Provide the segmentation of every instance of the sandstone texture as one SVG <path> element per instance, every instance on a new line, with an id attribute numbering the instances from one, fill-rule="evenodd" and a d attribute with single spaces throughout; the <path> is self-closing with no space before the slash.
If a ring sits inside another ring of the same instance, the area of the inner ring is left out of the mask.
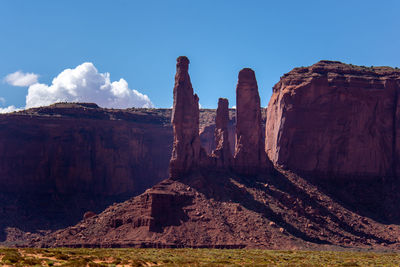
<path id="1" fill-rule="evenodd" d="M 173 138 L 170 123 L 170 110 L 110 110 L 102 109 L 93 104 L 56 104 L 54 105 L 0 116 L 0 240 L 2 239 L 4 227 L 17 227 L 23 230 L 32 231 L 39 229 L 53 229 L 67 226 L 79 221 L 86 211 L 100 212 L 110 204 L 128 199 L 142 192 L 166 177 Z"/>
<path id="2" fill-rule="evenodd" d="M 85 212 L 90 211 L 100 212 L 112 203 L 123 201 L 142 192 L 167 177 L 173 142 L 173 131 L 171 123 L 171 109 L 134 109 L 116 110 L 99 108 L 96 104 L 84 103 L 59 103 L 51 106 L 31 109 L 14 113 L 0 114 L 0 242 L 4 237 L 4 227 L 15 227 L 27 231 L 35 231 L 39 229 L 55 229 L 74 224 L 81 219 Z M 200 110 L 200 128 L 215 128 L 216 111 L 211 109 Z M 209 155 L 215 148 L 214 131 L 211 135 L 200 132 L 201 143 L 210 148 Z M 235 110 L 230 110 L 231 117 L 228 128 L 234 129 Z M 234 144 L 234 130 L 231 137 Z"/>
<path id="3" fill-rule="evenodd" d="M 53 106 L 30 110 L 22 113 L 9 114 L 0 116 L 0 176 L 1 192 L 20 193 L 32 192 L 47 193 L 77 194 L 83 192 L 89 192 L 105 196 L 139 192 L 165 178 L 165 170 L 168 166 L 168 161 L 165 157 L 169 154 L 171 149 L 172 133 L 168 120 L 163 111 L 158 113 L 154 110 L 132 111 L 107 110 L 83 104 L 57 104 Z"/>
<path id="4" fill-rule="evenodd" d="M 172 123 L 174 135 L 174 138 L 172 154 L 170 162 L 170 177 L 176 179 L 198 168 L 206 159 L 207 155 L 205 151 L 201 146 L 199 134 L 199 99 L 197 95 L 193 94 L 193 90 L 188 72 L 189 60 L 187 57 L 182 56 L 177 59 L 176 69 L 175 84 L 173 92 L 173 98 L 174 98 L 172 114 Z"/>
<path id="5" fill-rule="evenodd" d="M 143 194 L 122 203 L 112 205 L 99 214 L 81 221 L 76 225 L 49 233 L 38 233 L 27 236 L 19 234 L 10 229 L 8 242 L 24 246 L 45 247 L 140 247 L 171 248 L 184 247 L 290 249 L 342 250 L 348 248 L 387 250 L 400 250 L 400 225 L 381 223 L 367 216 L 363 216 L 323 193 L 320 189 L 294 173 L 279 169 L 272 175 L 248 178 L 230 174 L 226 175 L 219 172 L 210 172 L 206 175 L 188 175 L 178 180 L 167 179 L 147 190 Z"/>
<path id="6" fill-rule="evenodd" d="M 238 82 L 236 89 L 237 119 L 236 130 L 235 161 L 235 170 L 243 174 L 253 175 L 261 172 L 265 169 L 271 168 L 271 164 L 267 159 L 264 147 L 262 129 L 260 100 L 257 83 L 254 71 L 248 68 L 246 68 L 239 71 Z"/>
<path id="7" fill-rule="evenodd" d="M 389 177 L 396 177 L 400 168 L 399 160 L 399 122 L 398 95 L 400 88 L 400 71 L 389 67 L 362 67 L 349 65 L 334 61 L 321 61 L 309 67 L 296 68 L 283 76 L 273 89 L 273 94 L 269 103 L 268 110 L 266 132 L 266 150 L 271 160 L 276 164 L 300 173 L 306 173 L 321 179 L 326 179 L 330 177 L 356 179 L 371 179 Z"/>
<path id="8" fill-rule="evenodd" d="M 228 100 L 224 98 L 220 98 L 218 102 L 218 107 L 216 112 L 215 127 L 215 136 L 214 141 L 215 139 L 216 147 L 214 151 L 213 149 L 212 156 L 216 159 L 215 163 L 217 168 L 228 169 L 232 166 L 233 162 L 233 158 L 232 153 L 230 149 L 229 136 L 228 124 L 229 120 L 229 104 Z"/>
<path id="9" fill-rule="evenodd" d="M 215 110 L 211 109 L 200 109 L 200 123 L 199 130 L 200 136 L 201 146 L 206 150 L 207 154 L 211 154 L 216 147 L 215 140 L 215 124 L 216 114 Z M 234 155 L 235 148 L 236 130 L 236 109 L 229 109 L 229 119 L 227 129 L 228 127 L 228 134 L 230 150 Z M 261 109 L 261 113 L 262 119 L 261 118 L 262 128 L 262 132 L 263 140 L 265 140 L 265 125 L 267 113 L 267 109 Z"/>
<path id="10" fill-rule="evenodd" d="M 251 69 L 243 69 L 239 74 L 237 89 L 237 114 L 229 110 L 227 99 L 219 99 L 217 113 L 198 109 L 198 96 L 194 94 L 188 73 L 189 60 L 185 57 L 178 57 L 174 92 L 174 106 L 172 112 L 172 131 L 166 113 L 160 115 L 161 110 L 128 110 L 124 111 L 100 109 L 92 104 L 80 104 L 73 108 L 69 107 L 60 113 L 56 108 L 64 108 L 63 104 L 45 108 L 39 117 L 44 120 L 59 116 L 64 119 L 70 116 L 77 120 L 73 127 L 83 121 L 86 126 L 94 120 L 103 127 L 116 119 L 123 125 L 127 123 L 150 138 L 153 127 L 165 127 L 170 129 L 172 149 L 169 178 L 160 182 L 143 193 L 119 204 L 115 203 L 101 213 L 87 204 L 118 195 L 130 184 L 121 178 L 122 187 L 115 186 L 96 198 L 96 194 L 86 195 L 90 201 L 68 199 L 87 213 L 80 213 L 81 222 L 63 229 L 28 232 L 15 224 L 3 229 L 2 245 L 12 246 L 55 247 L 189 247 L 291 249 L 355 249 L 400 250 L 400 211 L 397 204 L 400 200 L 400 182 L 397 178 L 398 158 L 397 143 L 399 71 L 385 67 L 368 68 L 348 65 L 338 62 L 322 61 L 308 68 L 298 68 L 285 75 L 275 87 L 267 113 L 265 148 L 259 95 L 254 73 Z M 8 204 L 1 207 L 4 216 L 0 218 L 0 226 L 5 226 L 3 218 L 18 214 L 19 206 L 6 198 Z M 230 154 L 230 124 L 236 120 L 236 141 L 234 155 Z M 139 154 L 133 153 L 135 160 L 142 160 L 144 150 L 153 146 L 140 137 L 143 143 Z M 8 115 L 17 116 L 39 113 L 39 109 Z M 35 198 L 41 202 L 31 206 L 37 209 L 49 198 Z M 85 183 L 86 172 L 81 181 L 84 191 L 92 189 Z M 120 161 L 99 161 L 104 165 L 114 166 Z M 139 136 L 125 138 L 137 144 Z M 91 148 L 86 142 L 76 142 L 81 146 Z M 138 176 L 131 176 L 131 182 L 139 182 Z M 14 181 L 3 179 L 10 188 Z M 73 190 L 63 184 L 59 190 Z M 66 214 L 67 209 L 50 213 Z M 276 166 L 268 160 L 264 147 Z M 92 181 L 107 183 L 107 176 L 100 181 Z M 23 216 L 22 221 L 29 221 L 29 216 Z M 203 149 L 201 144 L 206 144 L 209 149 Z M 67 153 L 84 153 L 79 150 Z M 81 133 L 74 128 L 73 134 Z M 73 160 L 65 162 L 68 167 Z M 97 158 L 91 163 L 96 166 Z M 53 199 L 61 196 L 55 193 Z"/>

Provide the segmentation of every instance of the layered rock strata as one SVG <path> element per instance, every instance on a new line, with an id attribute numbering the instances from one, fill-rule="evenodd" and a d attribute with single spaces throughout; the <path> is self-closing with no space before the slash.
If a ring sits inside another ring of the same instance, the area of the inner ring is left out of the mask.
<path id="1" fill-rule="evenodd" d="M 112 203 L 125 200 L 140 193 L 168 176 L 168 168 L 172 150 L 173 134 L 171 122 L 171 109 L 129 109 L 121 110 L 100 108 L 96 104 L 86 103 L 60 103 L 49 106 L 31 109 L 9 114 L 0 114 L 0 242 L 5 227 L 16 227 L 28 231 L 59 228 L 73 224 L 80 220 L 86 211 L 91 210 L 99 212 Z M 215 129 L 216 110 L 200 110 L 200 125 L 202 129 L 209 127 Z M 199 134 L 203 144 L 209 145 L 210 151 L 215 149 L 214 130 L 211 135 L 205 133 Z M 234 127 L 235 110 L 229 110 L 231 118 L 228 128 L 232 131 Z"/>
<path id="2" fill-rule="evenodd" d="M 123 201 L 138 194 L 166 177 L 172 145 L 172 129 L 169 122 L 170 110 L 135 109 L 123 110 L 111 110 L 99 108 L 96 104 L 57 104 L 47 107 L 37 108 L 0 116 L 0 243 L 3 239 L 5 227 L 16 227 L 22 230 L 32 232 L 38 229 L 56 229 L 77 223 L 88 210 L 99 212 L 112 203 Z"/>
<path id="3" fill-rule="evenodd" d="M 228 151 L 229 145 L 226 141 L 228 101 L 220 100 L 216 120 L 215 133 L 217 148 L 211 157 L 192 152 L 196 149 L 201 150 L 198 140 L 199 116 L 199 111 L 194 106 L 198 100 L 191 87 L 188 77 L 182 79 L 182 83 L 176 83 L 174 94 L 174 115 L 181 119 L 171 121 L 176 123 L 174 130 L 175 138 L 173 159 L 178 163 L 173 179 L 166 179 L 142 194 L 122 203 L 113 205 L 100 214 L 89 213 L 77 225 L 53 232 L 39 233 L 23 233 L 15 229 L 7 229 L 7 245 L 33 246 L 106 247 L 189 247 L 300 249 L 337 249 L 350 248 L 399 250 L 400 213 L 396 205 L 400 198 L 399 183 L 384 184 L 377 180 L 366 183 L 335 181 L 336 187 L 327 194 L 320 186 L 301 176 L 277 166 L 274 172 L 260 172 L 269 164 L 262 161 L 259 130 L 261 126 L 257 118 L 260 111 L 258 94 L 254 74 L 251 70 L 245 69 L 239 74 L 238 95 L 238 112 L 236 158 L 239 164 L 225 165 L 220 156 Z M 282 89 L 282 98 L 275 96 L 278 102 L 268 108 L 267 147 L 270 141 L 270 133 L 277 138 L 277 144 L 289 136 L 298 142 L 306 140 L 312 152 L 312 144 L 334 139 L 329 148 L 344 145 L 338 139 L 341 135 L 358 133 L 358 139 L 366 138 L 369 149 L 375 149 L 374 137 L 383 148 L 388 132 L 383 115 L 392 114 L 392 124 L 397 126 L 397 104 L 398 78 L 396 70 L 382 68 L 370 71 L 351 66 L 350 70 L 341 70 L 343 64 L 336 62 L 321 62 L 313 66 L 293 71 L 304 74 L 287 81 L 286 86 L 300 88 L 300 92 L 290 91 L 288 96 Z M 306 120 L 307 116 L 316 121 L 317 132 L 326 127 L 333 131 L 318 135 L 309 142 L 310 133 L 308 128 L 302 128 L 302 124 L 316 126 Z M 396 166 L 397 129 L 392 126 L 392 148 L 391 171 L 395 174 Z M 341 76 L 326 82 L 323 76 L 340 71 L 341 75 L 346 74 L 351 82 L 346 82 L 340 87 Z M 188 60 L 181 57 L 178 61 L 178 77 L 186 77 Z M 320 93 L 332 84 L 338 84 L 327 99 L 335 104 L 331 108 L 326 101 L 326 92 Z M 354 131 L 354 125 L 365 126 L 365 116 L 373 116 L 364 132 Z M 336 150 L 327 153 L 321 148 L 316 155 L 324 158 L 331 155 L 337 161 Z M 367 74 L 376 78 L 366 90 L 365 78 Z M 350 119 L 342 114 L 336 122 L 334 113 L 340 113 L 340 108 L 348 112 Z M 349 154 L 361 156 L 357 141 Z M 289 140 L 289 147 L 295 155 L 299 155 L 298 147 Z M 345 104 L 353 104 L 356 111 L 366 111 L 367 115 L 355 113 Z M 286 115 L 274 122 L 274 114 Z M 187 151 L 179 148 L 179 142 L 186 145 Z M 393 93 L 394 100 L 381 92 Z M 228 170 L 224 172 L 217 168 L 218 164 Z M 309 110 L 315 103 L 319 110 Z M 334 121 L 344 128 L 337 130 Z M 374 99 L 362 91 L 369 90 Z M 375 123 L 382 127 L 382 133 L 376 128 Z M 187 107 L 182 100 L 192 101 Z M 310 156 L 302 152 L 306 162 Z M 250 135 L 254 127 L 257 135 Z M 279 159 L 281 147 L 276 150 Z M 362 195 L 351 194 L 358 190 Z M 393 108 L 392 113 L 386 113 L 389 108 Z M 370 105 L 374 105 L 374 111 L 370 111 Z M 182 98 L 180 90 L 186 93 Z M 357 102 L 358 97 L 362 99 L 362 103 Z M 312 82 L 316 76 L 318 82 Z M 296 139 L 297 135 L 305 139 Z M 347 158 L 348 154 L 339 154 Z M 213 164 L 210 158 L 216 159 Z"/>
<path id="4" fill-rule="evenodd" d="M 398 95 L 400 88 L 400 71 L 389 67 L 362 67 L 349 65 L 334 61 L 321 61 L 309 67 L 296 68 L 283 76 L 273 89 L 273 93 L 268 108 L 266 135 L 266 151 L 273 162 L 295 171 L 311 174 L 320 178 L 339 177 L 350 177 L 364 179 L 382 177 L 391 177 L 399 175 L 400 165 L 398 161 L 400 148 L 399 130 L 399 108 Z"/>

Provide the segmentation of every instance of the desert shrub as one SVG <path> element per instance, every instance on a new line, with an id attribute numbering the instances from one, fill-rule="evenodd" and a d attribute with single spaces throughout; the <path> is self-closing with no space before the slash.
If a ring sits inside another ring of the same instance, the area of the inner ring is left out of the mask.
<path id="1" fill-rule="evenodd" d="M 343 263 L 339 266 L 354 267 L 361 266 L 355 262 L 346 262 L 344 263 Z"/>
<path id="2" fill-rule="evenodd" d="M 148 265 L 144 262 L 140 260 L 134 260 L 131 264 L 131 266 L 136 267 L 140 267 Z"/>
<path id="3" fill-rule="evenodd" d="M 14 250 L 8 250 L 10 251 L 6 251 L 4 257 L 2 259 L 3 262 L 6 263 L 10 263 L 14 264 L 19 262 L 23 259 L 21 255 L 18 251 Z"/>
<path id="4" fill-rule="evenodd" d="M 70 258 L 69 256 L 61 253 L 57 254 L 55 256 L 56 259 L 61 260 L 69 260 Z"/>
<path id="5" fill-rule="evenodd" d="M 73 267 L 79 267 L 86 266 L 88 263 L 86 259 L 81 258 L 78 258 L 71 260 L 67 262 L 60 266 Z"/>
<path id="6" fill-rule="evenodd" d="M 34 258 L 26 258 L 23 260 L 23 264 L 25 265 L 32 266 L 39 265 L 39 267 L 42 263 L 42 260 Z"/>
<path id="7" fill-rule="evenodd" d="M 88 263 L 89 267 L 105 267 L 109 265 L 106 264 L 98 263 L 90 262 Z"/>
<path id="8" fill-rule="evenodd" d="M 113 264 L 117 265 L 121 263 L 122 261 L 122 259 L 120 258 L 115 258 L 112 263 Z"/>

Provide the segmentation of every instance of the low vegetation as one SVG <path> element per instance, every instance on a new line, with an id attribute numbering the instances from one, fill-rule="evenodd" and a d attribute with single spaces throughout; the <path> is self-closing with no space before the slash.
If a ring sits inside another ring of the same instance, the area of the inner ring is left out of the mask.
<path id="1" fill-rule="evenodd" d="M 187 249 L 80 249 L 58 248 L 54 249 L 10 248 L 0 248 L 0 265 L 19 266 L 132 266 L 400 266 L 400 253 L 353 252 L 322 251 L 282 251 L 260 250 L 246 250 Z"/>

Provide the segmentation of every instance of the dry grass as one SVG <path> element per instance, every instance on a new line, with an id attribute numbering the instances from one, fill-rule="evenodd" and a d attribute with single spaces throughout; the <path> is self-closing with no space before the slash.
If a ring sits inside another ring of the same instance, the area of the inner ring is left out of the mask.
<path id="1" fill-rule="evenodd" d="M 325 251 L 287 251 L 253 250 L 242 249 L 232 250 L 226 249 L 222 250 L 212 249 L 83 249 L 58 248 L 52 249 L 40 249 L 24 248 L 20 249 L 8 248 L 0 248 L 0 264 L 14 266 L 400 266 L 400 253 L 351 252 Z"/>

